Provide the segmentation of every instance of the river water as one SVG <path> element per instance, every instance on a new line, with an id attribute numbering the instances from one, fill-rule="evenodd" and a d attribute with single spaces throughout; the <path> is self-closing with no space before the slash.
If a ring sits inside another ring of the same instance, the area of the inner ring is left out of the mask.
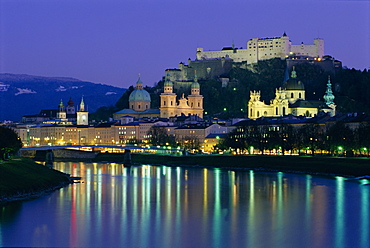
<path id="1" fill-rule="evenodd" d="M 54 164 L 55 169 L 83 178 L 83 183 L 74 184 L 37 199 L 11 203 L 0 207 L 0 246 L 43 247 L 257 247 L 370 247 L 370 186 L 366 180 L 349 180 L 342 177 L 328 178 L 282 173 L 271 173 L 242 170 L 229 170 L 142 165 L 133 167 L 125 167 L 121 164 L 111 163 L 83 163 L 59 162 Z"/>

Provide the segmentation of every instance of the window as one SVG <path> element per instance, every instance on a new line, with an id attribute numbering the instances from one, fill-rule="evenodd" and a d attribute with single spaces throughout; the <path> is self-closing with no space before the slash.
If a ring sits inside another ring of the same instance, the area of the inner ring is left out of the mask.
<path id="1" fill-rule="evenodd" d="M 299 93 L 299 98 L 302 98 L 301 93 Z"/>
<path id="2" fill-rule="evenodd" d="M 276 115 L 278 115 L 278 107 L 276 107 Z"/>
<path id="3" fill-rule="evenodd" d="M 173 106 L 173 101 L 171 101 L 171 106 Z"/>
<path id="4" fill-rule="evenodd" d="M 292 94 L 291 92 L 291 98 L 295 97 L 294 96 L 293 92 Z"/>
<path id="5" fill-rule="evenodd" d="M 165 100 L 163 105 L 166 106 L 166 102 Z"/>

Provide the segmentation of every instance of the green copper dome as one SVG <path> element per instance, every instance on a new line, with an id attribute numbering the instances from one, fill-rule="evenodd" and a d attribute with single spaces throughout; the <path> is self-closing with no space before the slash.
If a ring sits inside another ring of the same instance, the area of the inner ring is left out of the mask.
<path id="1" fill-rule="evenodd" d="M 129 97 L 129 101 L 151 101 L 150 95 L 146 90 L 142 89 L 138 90 L 139 89 L 135 89 L 130 95 Z"/>
<path id="2" fill-rule="evenodd" d="M 167 79 L 164 84 L 164 87 L 173 87 L 173 83 L 169 80 Z"/>
<path id="3" fill-rule="evenodd" d="M 199 83 L 197 82 L 193 82 L 191 85 L 191 89 L 199 89 L 200 87 Z"/>
<path id="4" fill-rule="evenodd" d="M 140 76 L 137 82 L 135 90 L 131 93 L 129 97 L 129 101 L 151 101 L 150 95 L 145 89 L 144 90 L 142 86 L 142 82 L 140 78 Z"/>
<path id="5" fill-rule="evenodd" d="M 199 86 L 197 75 L 195 70 L 194 81 L 191 85 L 191 89 L 200 89 L 200 84 Z"/>

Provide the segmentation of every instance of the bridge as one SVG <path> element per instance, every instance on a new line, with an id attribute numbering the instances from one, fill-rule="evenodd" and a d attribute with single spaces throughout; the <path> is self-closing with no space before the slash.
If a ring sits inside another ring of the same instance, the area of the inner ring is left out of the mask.
<path id="1" fill-rule="evenodd" d="M 168 146 L 148 146 L 150 145 L 142 146 L 137 146 L 133 145 L 125 146 L 103 145 L 86 145 L 82 146 L 42 146 L 24 147 L 20 149 L 21 156 L 34 158 L 38 157 L 41 158 L 45 158 L 47 151 L 52 150 L 54 154 L 55 158 L 95 158 L 97 154 L 106 152 L 113 153 L 122 153 L 126 150 L 136 153 L 155 153 L 159 154 L 180 153 L 181 151 L 180 147 L 175 148 Z"/>

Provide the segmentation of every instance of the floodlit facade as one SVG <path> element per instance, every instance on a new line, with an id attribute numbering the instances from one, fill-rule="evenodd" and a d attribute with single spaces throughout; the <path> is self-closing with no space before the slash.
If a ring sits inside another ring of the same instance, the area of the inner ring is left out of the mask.
<path id="1" fill-rule="evenodd" d="M 261 60 L 265 60 L 275 58 L 279 58 L 284 59 L 291 55 L 299 55 L 317 58 L 322 58 L 324 55 L 324 39 L 318 38 L 314 39 L 313 44 L 309 44 L 307 45 L 302 43 L 298 45 L 292 45 L 290 40 L 285 32 L 281 37 L 265 38 L 254 38 L 249 40 L 246 44 L 246 49 L 239 49 L 232 45 L 232 47 L 227 47 L 217 51 L 206 51 L 202 48 L 197 48 L 196 59 L 199 60 L 205 60 L 219 58 L 229 58 L 236 62 L 247 62 L 247 64 L 251 64 L 256 63 Z"/>
<path id="2" fill-rule="evenodd" d="M 203 97 L 200 93 L 200 86 L 195 77 L 195 81 L 191 84 L 191 93 L 186 99 L 183 93 L 181 97 L 177 103 L 176 97 L 177 97 L 175 93 L 173 93 L 173 83 L 167 78 L 164 84 L 164 92 L 160 96 L 160 118 L 167 118 L 175 116 L 188 115 L 196 115 L 203 119 L 203 111 L 204 113 L 203 104 Z"/>
<path id="3" fill-rule="evenodd" d="M 255 119 L 262 117 L 276 117 L 288 115 L 290 114 L 296 116 L 304 116 L 310 118 L 315 116 L 321 111 L 326 113 L 330 113 L 331 117 L 335 115 L 335 105 L 333 101 L 334 97 L 332 94 L 330 80 L 329 78 L 328 89 L 326 95 L 331 94 L 325 98 L 329 99 L 325 102 L 314 100 L 305 100 L 305 91 L 304 84 L 297 77 L 295 70 L 293 69 L 291 76 L 288 80 L 284 82 L 283 87 L 281 87 L 275 91 L 275 98 L 269 102 L 271 104 L 266 104 L 260 99 L 261 95 L 261 91 L 250 91 L 250 99 L 248 103 L 248 118 Z"/>

